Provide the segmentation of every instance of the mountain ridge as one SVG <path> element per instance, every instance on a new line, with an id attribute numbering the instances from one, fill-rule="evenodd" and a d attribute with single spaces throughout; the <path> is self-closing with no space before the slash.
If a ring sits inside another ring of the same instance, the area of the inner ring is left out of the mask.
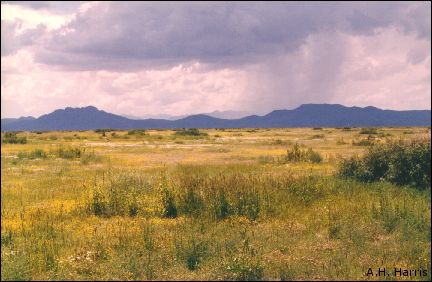
<path id="1" fill-rule="evenodd" d="M 100 128 L 130 129 L 137 128 L 149 129 L 154 128 L 163 129 L 186 128 L 236 128 L 259 127 L 269 128 L 280 127 L 316 127 L 369 126 L 431 126 L 431 110 L 413 110 L 407 111 L 385 110 L 371 106 L 363 107 L 347 107 L 340 104 L 304 104 L 292 110 L 281 109 L 273 111 L 265 115 L 251 115 L 235 119 L 226 119 L 218 118 L 205 114 L 190 115 L 176 120 L 158 119 L 144 119 L 140 120 L 132 119 L 100 110 L 93 106 L 77 108 L 67 107 L 63 109 L 58 109 L 48 114 L 43 115 L 38 118 L 28 117 L 22 117 L 18 119 L 1 119 L 1 131 L 34 130 L 92 130 Z"/>

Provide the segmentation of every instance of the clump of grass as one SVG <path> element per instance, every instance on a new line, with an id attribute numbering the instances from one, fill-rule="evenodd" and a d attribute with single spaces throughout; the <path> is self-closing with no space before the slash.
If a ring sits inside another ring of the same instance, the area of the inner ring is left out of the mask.
<path id="1" fill-rule="evenodd" d="M 164 188 L 162 192 L 162 216 L 168 218 L 176 218 L 178 214 L 174 196 L 172 192 L 166 188 Z"/>
<path id="2" fill-rule="evenodd" d="M 360 134 L 378 134 L 377 128 L 362 128 L 359 133 Z"/>
<path id="3" fill-rule="evenodd" d="M 145 135 L 146 131 L 143 129 L 132 129 L 134 130 L 129 130 L 127 134 L 130 135 L 134 135 L 141 136 Z"/>
<path id="4" fill-rule="evenodd" d="M 47 157 L 47 153 L 44 150 L 40 149 L 35 149 L 29 152 L 19 152 L 18 154 L 18 158 L 21 159 L 25 158 L 30 159 L 39 159 L 37 158 L 43 159 Z"/>
<path id="5" fill-rule="evenodd" d="M 365 138 L 358 140 L 352 140 L 352 145 L 355 146 L 371 146 L 377 144 L 377 140 L 371 135 L 370 135 L 366 138 Z"/>
<path id="6" fill-rule="evenodd" d="M 319 163 L 323 160 L 322 159 L 321 155 L 317 152 L 310 148 L 306 150 L 307 149 L 301 149 L 297 142 L 290 151 L 290 149 L 287 150 L 287 154 L 286 155 L 282 157 L 282 162 L 306 162 Z"/>
<path id="7" fill-rule="evenodd" d="M 92 197 L 89 205 L 89 209 L 94 215 L 103 217 L 120 216 L 128 216 L 132 217 L 137 215 L 140 211 L 140 207 L 138 203 L 138 197 L 140 193 L 144 193 L 148 191 L 148 183 L 141 178 L 128 175 L 120 174 L 109 179 L 108 184 L 99 185 L 95 185 L 92 190 Z"/>
<path id="8" fill-rule="evenodd" d="M 176 172 L 172 179 L 169 186 L 165 183 L 161 185 L 161 195 L 162 217 L 176 217 L 180 214 L 196 218 L 202 216 L 207 216 L 211 218 L 219 220 L 224 219 L 230 216 L 243 216 L 252 221 L 257 220 L 261 213 L 263 201 L 259 187 L 260 183 L 266 180 L 250 175 L 244 175 L 240 173 L 235 173 L 221 174 L 210 176 L 205 173 L 192 171 L 190 167 L 185 167 Z M 236 185 L 237 189 L 233 190 L 229 190 L 230 185 Z"/>
<path id="9" fill-rule="evenodd" d="M 320 127 L 317 127 L 313 128 L 313 130 L 322 130 L 322 128 Z"/>
<path id="10" fill-rule="evenodd" d="M 340 130 L 345 131 L 350 131 L 353 129 L 350 127 L 344 127 Z"/>
<path id="11" fill-rule="evenodd" d="M 90 152 L 87 152 L 83 154 L 80 158 L 80 161 L 82 164 L 97 163 L 101 161 L 102 161 L 103 157 L 104 156 L 96 155 L 94 151 Z"/>
<path id="12" fill-rule="evenodd" d="M 312 136 L 309 138 L 313 140 L 314 139 L 322 139 L 326 136 L 323 134 L 316 134 Z"/>
<path id="13" fill-rule="evenodd" d="M 342 138 L 344 137 L 341 137 L 337 139 L 336 144 L 337 145 L 344 145 L 348 143 Z"/>
<path id="14" fill-rule="evenodd" d="M 218 195 L 215 195 L 214 199 L 210 205 L 215 218 L 219 220 L 222 220 L 228 217 L 233 214 L 233 208 L 229 202 L 224 189 L 220 189 L 217 194 Z"/>
<path id="15" fill-rule="evenodd" d="M 202 239 L 197 238 L 192 234 L 190 240 L 180 240 L 176 237 L 175 245 L 176 249 L 176 254 L 177 258 L 183 261 L 189 270 L 194 271 L 198 269 L 199 265 L 206 256 L 208 252 L 208 242 Z"/>
<path id="16" fill-rule="evenodd" d="M 5 132 L 2 139 L 2 143 L 15 144 L 25 144 L 27 143 L 27 139 L 25 136 L 19 137 L 16 132 Z"/>
<path id="17" fill-rule="evenodd" d="M 307 157 L 308 161 L 309 161 L 313 163 L 321 163 L 323 159 L 321 155 L 317 152 L 309 148 L 307 152 Z"/>
<path id="18" fill-rule="evenodd" d="M 203 132 L 200 132 L 199 129 L 195 128 L 184 129 L 183 127 L 183 129 L 179 129 L 175 131 L 174 135 L 179 136 L 208 136 L 208 134 Z"/>
<path id="19" fill-rule="evenodd" d="M 292 141 L 288 140 L 276 139 L 274 140 L 273 140 L 271 144 L 276 145 L 292 145 Z"/>
<path id="20" fill-rule="evenodd" d="M 361 181 L 367 182 L 385 180 L 398 185 L 411 185 L 420 189 L 424 189 L 431 186 L 431 144 L 430 139 L 420 139 L 407 142 L 400 141 L 391 143 L 372 146 L 362 158 L 354 157 L 343 161 L 340 166 L 339 174 L 348 177 L 353 177 Z"/>
<path id="21" fill-rule="evenodd" d="M 73 147 L 69 147 L 59 146 L 58 146 L 56 151 L 55 149 L 55 154 L 58 158 L 69 159 L 80 158 L 85 152 L 85 148 Z"/>
<path id="22" fill-rule="evenodd" d="M 316 179 L 308 178 L 300 178 L 295 180 L 289 175 L 285 175 L 277 178 L 269 175 L 258 175 L 247 172 L 222 172 L 215 174 L 209 174 L 204 171 L 194 171 L 189 166 L 175 173 L 172 179 L 171 187 L 175 193 L 170 189 L 169 195 L 164 197 L 163 206 L 168 207 L 175 206 L 178 214 L 198 218 L 202 216 L 218 220 L 222 220 L 229 217 L 243 217 L 251 221 L 256 221 L 262 216 L 272 214 L 275 208 L 273 202 L 276 201 L 280 194 L 269 193 L 268 189 L 275 191 L 279 188 L 284 190 L 287 195 L 291 199 L 296 199 L 298 202 L 311 203 L 322 196 L 322 186 Z M 231 188 L 236 186 L 236 190 Z M 165 211 L 170 209 L 164 208 Z"/>
<path id="23" fill-rule="evenodd" d="M 1 233 L 1 245 L 3 246 L 9 246 L 13 244 L 13 232 L 10 230 L 7 231 L 3 233 Z"/>
<path id="24" fill-rule="evenodd" d="M 246 230 L 241 233 L 241 241 L 243 242 L 243 246 L 231 257 L 225 265 L 225 279 L 233 281 L 260 281 L 264 279 L 264 265 L 261 257 L 257 250 L 254 248 L 250 242 L 250 239 L 247 235 Z"/>
<path id="25" fill-rule="evenodd" d="M 274 157 L 270 155 L 261 155 L 263 156 L 259 156 L 258 161 L 261 164 L 266 164 L 273 163 L 274 161 Z"/>
<path id="26" fill-rule="evenodd" d="M 182 213 L 188 215 L 198 215 L 204 207 L 204 203 L 200 191 L 199 191 L 201 187 L 202 179 L 199 175 L 189 174 L 184 174 L 177 180 L 179 181 L 178 185 L 179 199 L 179 208 Z"/>

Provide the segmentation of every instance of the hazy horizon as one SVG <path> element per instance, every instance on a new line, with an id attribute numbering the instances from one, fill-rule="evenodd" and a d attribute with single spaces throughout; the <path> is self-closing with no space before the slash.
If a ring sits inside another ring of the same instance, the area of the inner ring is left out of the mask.
<path id="1" fill-rule="evenodd" d="M 50 114 L 57 110 L 63 110 L 67 108 L 71 108 L 75 109 L 80 108 L 94 107 L 98 110 L 117 115 L 125 117 L 129 119 L 156 119 L 154 118 L 160 119 L 175 120 L 194 115 L 199 115 L 203 114 L 212 116 L 212 114 L 222 114 L 226 112 L 236 112 L 236 114 L 244 113 L 239 118 L 253 115 L 264 116 L 274 111 L 287 110 L 294 110 L 304 105 L 317 104 L 315 103 L 309 103 L 303 104 L 292 108 L 281 108 L 272 110 L 268 112 L 260 113 L 251 113 L 239 111 L 230 110 L 222 111 L 216 110 L 212 112 L 206 113 L 201 112 L 197 113 L 193 113 L 182 115 L 157 114 L 144 116 L 137 116 L 120 113 L 111 112 L 97 107 L 93 105 L 74 107 L 69 106 L 52 110 L 52 111 L 42 114 L 38 116 L 28 116 L 6 117 L 0 117 L 3 119 L 33 118 L 38 118 L 44 115 Z M 321 103 L 320 105 L 340 105 L 347 108 L 356 107 L 360 106 L 348 106 L 340 104 Z M 398 110 L 383 108 L 377 108 L 381 110 L 404 111 L 411 111 L 409 110 Z M 413 111 L 431 111 L 431 109 L 414 109 Z M 359 108 L 374 107 L 370 105 L 361 107 Z M 234 119 L 236 118 L 218 117 L 225 119 Z"/>
<path id="2" fill-rule="evenodd" d="M 198 2 L 73 2 L 19 1 L 13 2 L 3 1 L 1 5 L 2 30 L 1 35 L 1 118 L 36 117 L 63 108 L 93 106 L 110 113 L 140 117 L 160 115 L 180 116 L 219 111 L 239 111 L 262 115 L 278 109 L 294 109 L 302 104 L 323 103 L 396 110 L 431 110 L 431 11 L 429 2 L 270 2 Z"/>

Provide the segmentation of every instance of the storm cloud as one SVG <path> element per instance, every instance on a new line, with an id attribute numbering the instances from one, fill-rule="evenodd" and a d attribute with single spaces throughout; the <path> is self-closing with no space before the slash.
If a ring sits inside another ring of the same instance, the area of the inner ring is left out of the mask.
<path id="1" fill-rule="evenodd" d="M 146 67 L 159 65 L 166 66 L 195 60 L 216 65 L 250 64 L 275 55 L 293 52 L 303 45 L 308 36 L 323 32 L 341 32 L 350 34 L 373 35 L 378 29 L 391 26 L 421 38 L 430 38 L 430 10 L 428 15 L 423 3 L 320 3 L 247 2 L 173 3 L 121 2 L 114 3 L 102 2 L 89 5 L 89 8 L 77 14 L 76 18 L 62 28 L 52 33 L 46 41 L 43 49 L 37 53 L 36 60 L 42 63 L 69 66 L 81 69 L 108 68 Z"/>
<path id="2" fill-rule="evenodd" d="M 69 13 L 63 24 L 50 28 L 48 23 L 18 31 L 19 19 L 5 21 L 2 8 L 2 55 L 8 59 L 2 65 L 2 90 L 20 92 L 27 86 L 12 85 L 18 83 L 17 74 L 13 77 L 3 71 L 13 69 L 31 82 L 34 68 L 44 74 L 57 76 L 68 75 L 70 79 L 80 79 L 83 94 L 72 93 L 74 84 L 60 85 L 48 81 L 43 90 L 57 93 L 51 107 L 70 106 L 92 103 L 107 110 L 138 115 L 159 113 L 186 114 L 217 110 L 243 110 L 262 113 L 278 108 L 291 108 L 304 103 L 337 103 L 362 106 L 370 105 L 397 109 L 430 107 L 430 67 L 431 15 L 429 2 L 174 2 L 85 2 L 67 6 L 54 2 L 29 3 L 22 1 L 17 6 L 36 11 L 52 12 L 53 16 L 62 13 Z M 7 94 L 1 98 L 13 106 L 21 95 Z M 14 61 L 21 60 L 26 56 L 31 58 L 31 65 L 19 67 Z M 68 95 L 79 95 L 75 101 Z M 86 75 L 93 80 L 82 81 Z M 32 81 L 35 87 L 39 82 Z M 7 113 L 17 112 L 11 109 Z"/>

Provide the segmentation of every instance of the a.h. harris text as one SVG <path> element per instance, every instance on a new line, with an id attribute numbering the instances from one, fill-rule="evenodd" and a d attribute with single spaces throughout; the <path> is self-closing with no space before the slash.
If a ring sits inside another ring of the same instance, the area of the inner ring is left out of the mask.
<path id="1" fill-rule="evenodd" d="M 369 277 L 372 276 L 386 276 L 405 277 L 423 277 L 428 275 L 428 270 L 420 267 L 417 269 L 406 269 L 397 267 L 389 268 L 384 267 L 382 268 L 376 268 L 378 269 L 368 268 L 368 269 L 365 275 Z"/>

